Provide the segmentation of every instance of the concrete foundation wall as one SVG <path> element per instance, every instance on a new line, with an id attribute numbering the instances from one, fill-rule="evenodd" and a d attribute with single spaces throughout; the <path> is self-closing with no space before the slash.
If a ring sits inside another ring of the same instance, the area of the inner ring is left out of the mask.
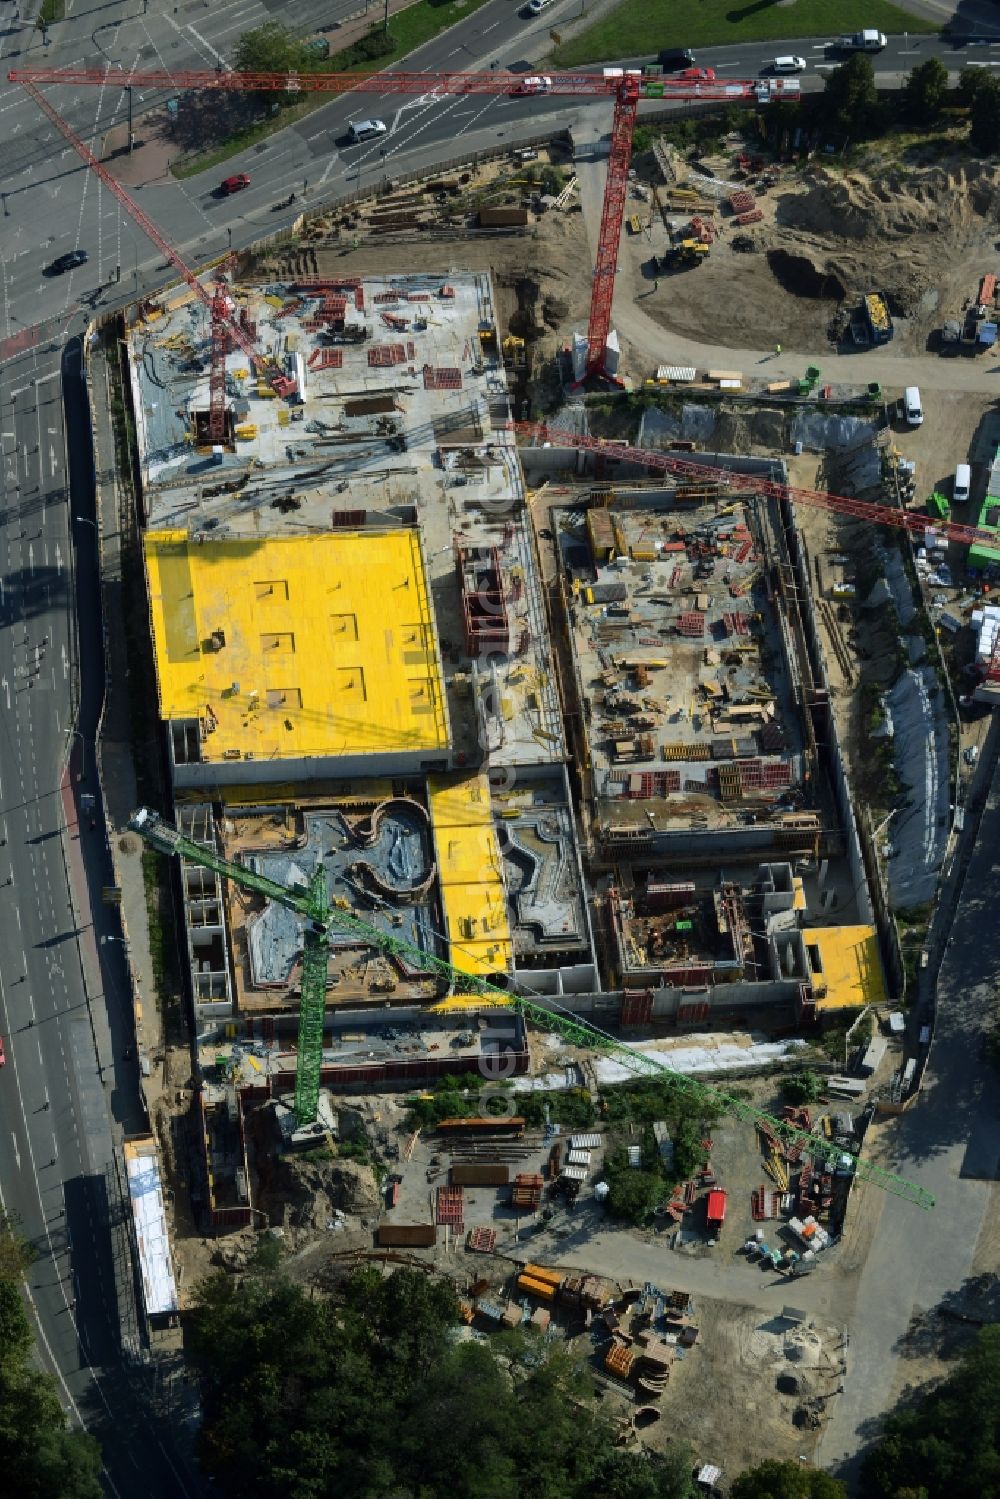
<path id="1" fill-rule="evenodd" d="M 451 756 L 435 758 L 424 752 L 398 752 L 353 756 L 293 757 L 265 760 L 255 759 L 209 764 L 171 764 L 173 784 L 179 790 L 201 790 L 209 798 L 218 800 L 221 788 L 227 786 L 310 781 L 317 779 L 348 779 L 354 777 L 389 777 L 441 772 L 452 768 Z"/>

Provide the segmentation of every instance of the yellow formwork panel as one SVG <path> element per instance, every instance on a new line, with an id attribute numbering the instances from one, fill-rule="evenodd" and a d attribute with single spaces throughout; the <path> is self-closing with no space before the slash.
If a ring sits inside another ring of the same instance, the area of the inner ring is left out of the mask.
<path id="1" fill-rule="evenodd" d="M 491 811 L 488 781 L 484 774 L 431 778 L 428 783 L 428 798 L 434 834 L 439 884 L 452 964 L 464 973 L 479 975 L 509 973 L 514 959 L 502 872 L 502 862 Z M 468 1008 L 468 997 L 456 996 L 441 1007 Z"/>
<path id="2" fill-rule="evenodd" d="M 827 993 L 817 999 L 817 1008 L 821 1011 L 843 1008 L 861 1008 L 867 1004 L 878 1005 L 885 1002 L 886 993 L 875 928 L 869 925 L 805 929 L 804 934 L 807 945 L 818 946 Z M 815 987 L 821 987 L 817 974 Z"/>
<path id="3" fill-rule="evenodd" d="M 444 752 L 449 748 L 448 718 L 432 610 L 417 531 L 402 529 L 376 535 L 347 531 L 308 536 L 192 542 L 185 532 L 147 532 L 145 549 L 160 707 L 166 719 L 197 719 L 202 725 L 202 758 L 210 764 L 245 758 L 325 757 L 413 751 Z"/>
<path id="4" fill-rule="evenodd" d="M 428 789 L 433 820 L 436 828 L 482 826 L 491 827 L 493 817 L 489 785 L 486 775 L 465 774 L 454 777 L 434 777 L 429 780 Z"/>

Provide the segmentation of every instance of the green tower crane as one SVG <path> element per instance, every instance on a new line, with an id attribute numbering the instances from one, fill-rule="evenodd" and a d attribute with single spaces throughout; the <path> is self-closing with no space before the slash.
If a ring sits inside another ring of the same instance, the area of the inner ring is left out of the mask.
<path id="1" fill-rule="evenodd" d="M 321 1070 L 331 909 L 324 870 L 320 866 L 305 885 L 286 887 L 243 866 L 221 858 L 208 847 L 185 836 L 180 830 L 148 808 L 139 808 L 130 819 L 129 825 L 155 849 L 213 870 L 242 887 L 257 892 L 301 917 L 305 928 L 302 969 L 295 1099 L 296 1120 L 299 1128 L 316 1120 Z"/>
<path id="2" fill-rule="evenodd" d="M 331 935 L 338 930 L 352 934 L 391 957 L 415 959 L 422 971 L 433 970 L 452 990 L 469 995 L 471 1007 L 476 1001 L 513 1008 L 540 1027 L 557 1030 L 575 1045 L 604 1050 L 637 1075 L 661 1078 L 695 1102 L 718 1108 L 787 1141 L 800 1143 L 813 1157 L 821 1157 L 834 1167 L 842 1165 L 846 1152 L 839 1146 L 688 1075 L 675 1071 L 656 1058 L 628 1045 L 577 1016 L 462 971 L 453 964 L 402 939 L 382 931 L 342 908 L 330 906 L 323 870 L 319 868 L 307 885 L 288 888 L 222 857 L 190 838 L 149 808 L 139 808 L 130 819 L 130 826 L 155 848 L 214 870 L 242 887 L 256 891 L 302 917 L 305 924 L 305 935 L 295 1107 L 299 1127 L 316 1118 L 320 1080 L 328 946 Z M 852 1174 L 925 1209 L 934 1207 L 934 1197 L 924 1188 L 886 1170 L 858 1154 L 849 1155 Z"/>

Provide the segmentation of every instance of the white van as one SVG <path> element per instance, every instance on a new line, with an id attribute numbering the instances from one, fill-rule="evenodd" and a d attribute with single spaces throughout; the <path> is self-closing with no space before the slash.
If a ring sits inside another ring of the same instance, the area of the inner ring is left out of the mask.
<path id="1" fill-rule="evenodd" d="M 385 134 L 387 129 L 385 123 L 379 119 L 370 119 L 351 122 L 349 126 L 349 135 L 352 143 L 359 143 L 376 136 Z"/>
<path id="2" fill-rule="evenodd" d="M 920 394 L 918 387 L 912 386 L 905 389 L 902 404 L 905 421 L 910 426 L 918 426 L 922 424 L 924 418 Z"/>
<path id="3" fill-rule="evenodd" d="M 953 490 L 952 495 L 953 503 L 964 503 L 969 499 L 971 488 L 971 470 L 969 464 L 958 464 L 956 469 L 953 481 Z"/>

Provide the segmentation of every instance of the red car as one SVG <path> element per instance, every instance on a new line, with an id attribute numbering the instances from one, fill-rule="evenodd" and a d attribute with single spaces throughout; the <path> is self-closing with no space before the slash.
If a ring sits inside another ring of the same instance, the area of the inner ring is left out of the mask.
<path id="1" fill-rule="evenodd" d="M 0 1039 L 0 1067 L 4 1066 L 6 1062 L 6 1058 L 4 1045 L 2 1036 Z"/>
<path id="2" fill-rule="evenodd" d="M 249 174 L 239 173 L 226 178 L 220 185 L 220 191 L 223 196 L 227 196 L 247 188 L 250 184 Z"/>
<path id="3" fill-rule="evenodd" d="M 709 68 L 690 67 L 674 76 L 682 80 L 701 82 L 714 82 L 716 78 L 715 69 Z"/>

